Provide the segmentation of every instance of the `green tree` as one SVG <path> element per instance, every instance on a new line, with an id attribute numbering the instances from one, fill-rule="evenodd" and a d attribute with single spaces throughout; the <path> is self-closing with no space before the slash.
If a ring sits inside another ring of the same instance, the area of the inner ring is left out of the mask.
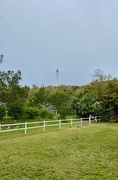
<path id="1" fill-rule="evenodd" d="M 58 90 L 52 94 L 50 94 L 50 96 L 48 100 L 49 100 L 50 104 L 54 105 L 52 106 L 55 107 L 56 111 L 56 114 L 61 114 L 59 115 L 65 117 L 66 115 L 71 114 L 71 100 L 72 102 L 71 97 L 70 91 L 60 90 Z"/>
<path id="2" fill-rule="evenodd" d="M 93 72 L 95 73 L 91 76 L 93 76 L 93 80 L 90 84 L 88 88 L 89 90 L 90 91 L 98 97 L 99 101 L 103 100 L 102 99 L 102 95 L 106 87 L 106 85 L 107 81 L 112 79 L 112 76 L 110 74 L 106 75 L 104 74 L 102 70 L 98 69 L 97 69 Z"/>
<path id="3" fill-rule="evenodd" d="M 19 70 L 15 73 L 14 71 L 10 71 L 10 70 L 6 72 L 4 71 L 0 71 L 0 86 L 3 87 L 11 87 L 13 85 L 19 85 L 19 81 L 22 79 L 21 76 L 21 71 Z"/>
<path id="4" fill-rule="evenodd" d="M 107 75 L 107 76 L 102 73 L 104 72 L 98 69 L 97 69 L 94 74 L 94 78 L 93 82 L 89 85 L 88 90 L 93 93 L 93 94 L 97 96 L 97 99 L 100 104 L 102 107 L 100 110 L 101 115 L 104 120 L 108 121 L 114 119 L 118 116 L 118 84 L 118 79 L 116 78 L 113 79 L 111 76 L 112 75 Z"/>
<path id="5" fill-rule="evenodd" d="M 0 102 L 7 103 L 9 91 L 15 86 L 19 86 L 19 82 L 21 79 L 21 71 L 18 70 L 16 73 L 14 71 L 10 71 L 4 72 L 6 71 L 0 71 Z"/>
<path id="6" fill-rule="evenodd" d="M 30 91 L 30 93 L 28 97 L 27 105 L 32 107 L 36 107 L 40 109 L 43 108 L 45 108 L 48 102 L 47 100 L 48 98 L 49 92 L 46 91 L 44 87 L 40 87 L 42 88 L 36 88 Z"/>
<path id="7" fill-rule="evenodd" d="M 9 105 L 8 108 L 8 116 L 9 116 L 15 119 L 21 119 L 23 116 L 24 112 L 24 108 L 22 103 L 13 103 Z"/>
<path id="8" fill-rule="evenodd" d="M 102 102 L 101 100 L 102 106 L 102 115 L 105 119 L 107 121 L 111 120 L 112 122 L 112 119 L 116 119 L 118 116 L 118 81 L 115 77 L 114 79 L 107 81 L 106 84 L 105 89 L 102 95 Z"/>
<path id="9" fill-rule="evenodd" d="M 77 115 L 82 116 L 89 116 L 90 114 L 97 115 L 98 115 L 101 108 L 101 106 L 99 102 L 97 101 L 97 97 L 93 94 L 90 92 L 85 90 L 84 92 L 79 93 L 73 101 L 73 109 L 76 110 L 77 114 Z"/>
<path id="10" fill-rule="evenodd" d="M 6 114 L 6 110 L 4 106 L 0 105 L 0 120 L 3 119 L 3 118 Z"/>
<path id="11" fill-rule="evenodd" d="M 37 117 L 38 117 L 39 113 L 39 109 L 38 108 L 30 107 L 25 107 L 24 110 L 24 118 L 29 119 L 33 119 Z"/>
<path id="12" fill-rule="evenodd" d="M 11 89 L 10 87 L 9 90 L 7 94 L 7 104 L 10 104 L 15 102 L 20 103 L 26 104 L 25 103 L 28 97 L 28 95 L 30 88 L 27 86 L 22 87 L 17 85 L 13 85 Z"/>
<path id="13" fill-rule="evenodd" d="M 47 109 L 41 109 L 40 108 L 39 113 L 40 118 L 44 118 L 53 119 L 53 115 L 54 116 L 53 112 Z"/>

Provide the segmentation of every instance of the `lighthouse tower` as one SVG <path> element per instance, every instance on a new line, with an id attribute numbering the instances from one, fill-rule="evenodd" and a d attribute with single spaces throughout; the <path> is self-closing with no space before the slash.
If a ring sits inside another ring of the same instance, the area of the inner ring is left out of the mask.
<path id="1" fill-rule="evenodd" d="M 60 86 L 59 85 L 59 71 L 57 67 L 56 72 L 56 87 Z"/>

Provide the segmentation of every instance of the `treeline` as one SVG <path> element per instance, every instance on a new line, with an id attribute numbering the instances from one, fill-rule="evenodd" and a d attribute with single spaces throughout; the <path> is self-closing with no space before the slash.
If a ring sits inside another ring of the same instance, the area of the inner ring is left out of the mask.
<path id="1" fill-rule="evenodd" d="M 101 116 L 104 121 L 110 121 L 117 120 L 118 114 L 118 78 L 111 78 L 110 74 L 109 76 L 104 75 L 102 71 L 98 69 L 96 69 L 93 75 L 93 81 L 89 85 L 83 86 L 75 86 L 45 87 L 38 87 L 34 84 L 31 88 L 27 86 L 22 87 L 20 84 L 20 80 L 22 79 L 21 75 L 21 71 L 13 72 L 15 71 L 9 71 L 5 72 L 0 70 L 0 119 L 4 118 L 6 115 L 11 117 L 15 119 L 20 119 L 24 118 L 26 119 L 43 118 L 47 118 L 51 119 L 56 118 L 64 118 L 68 115 L 75 115 L 78 117 L 88 117 L 90 114 L 94 116 Z"/>

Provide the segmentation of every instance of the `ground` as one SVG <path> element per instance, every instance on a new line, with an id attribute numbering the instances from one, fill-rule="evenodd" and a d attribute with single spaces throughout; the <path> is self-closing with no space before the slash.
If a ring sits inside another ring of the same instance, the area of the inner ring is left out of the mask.
<path id="1" fill-rule="evenodd" d="M 77 126 L 71 128 L 69 127 L 63 127 L 61 130 L 57 129 L 48 129 L 44 132 L 38 129 L 34 130 L 29 130 L 26 135 L 20 131 L 18 132 L 0 133 L 0 179 L 3 180 L 31 180 L 63 180 L 100 180 L 106 180 L 104 179 L 113 180 L 117 180 L 118 174 L 118 169 L 117 171 L 118 163 L 118 124 L 114 123 L 95 123 L 90 125 L 77 127 Z"/>

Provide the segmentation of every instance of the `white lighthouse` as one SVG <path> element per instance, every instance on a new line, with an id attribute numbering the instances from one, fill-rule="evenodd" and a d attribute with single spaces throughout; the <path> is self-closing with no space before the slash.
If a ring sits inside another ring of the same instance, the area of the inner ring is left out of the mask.
<path id="1" fill-rule="evenodd" d="M 59 71 L 57 67 L 56 72 L 56 87 L 60 86 L 59 85 Z"/>

